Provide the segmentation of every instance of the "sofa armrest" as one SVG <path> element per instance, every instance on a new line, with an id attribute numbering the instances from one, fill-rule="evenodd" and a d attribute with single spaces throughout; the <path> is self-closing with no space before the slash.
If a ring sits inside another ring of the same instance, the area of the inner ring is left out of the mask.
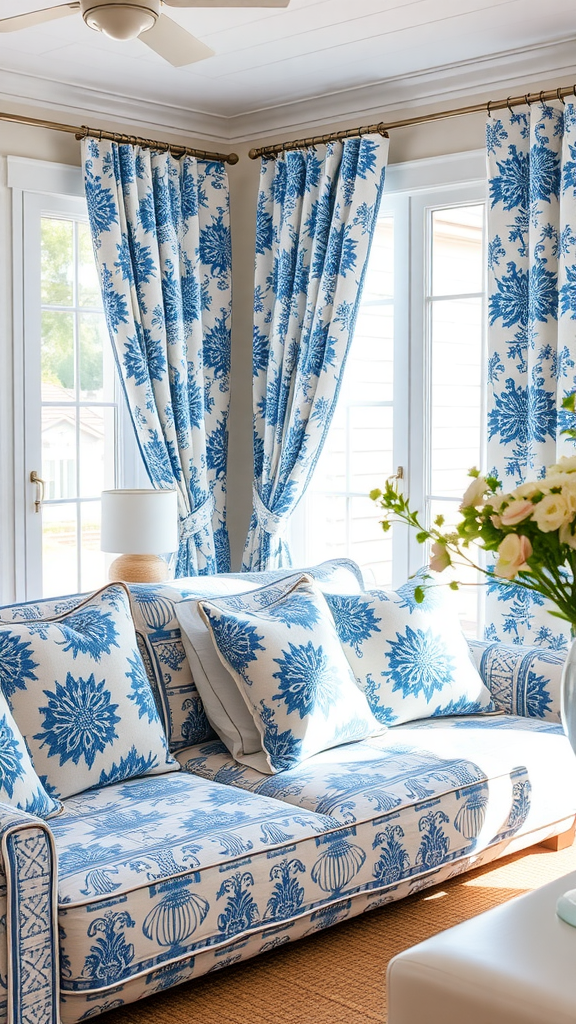
<path id="1" fill-rule="evenodd" d="M 496 707 L 509 714 L 550 720 L 560 723 L 560 691 L 562 672 L 567 652 L 559 652 L 535 646 L 508 645 L 491 641 L 486 642 L 469 639 L 471 653 L 483 680 L 490 691 Z"/>
<path id="2" fill-rule="evenodd" d="M 59 969 L 57 915 L 57 860 L 50 829 L 44 820 L 0 802 L 0 1021 L 7 1020 L 7 1024 L 56 1024 L 59 1018 Z"/>

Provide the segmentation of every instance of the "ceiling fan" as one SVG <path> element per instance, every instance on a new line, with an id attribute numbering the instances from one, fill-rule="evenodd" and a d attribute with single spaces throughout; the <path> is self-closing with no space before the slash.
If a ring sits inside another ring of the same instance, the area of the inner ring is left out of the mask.
<path id="1" fill-rule="evenodd" d="M 137 37 L 176 68 L 213 56 L 215 52 L 161 12 L 161 8 L 165 6 L 182 9 L 199 7 L 210 8 L 234 7 L 247 8 L 254 7 L 283 8 L 288 6 L 290 0 L 126 0 L 75 0 L 71 2 L 0 20 L 0 34 L 32 27 L 80 12 L 85 23 L 91 28 L 119 41 L 126 41 Z"/>

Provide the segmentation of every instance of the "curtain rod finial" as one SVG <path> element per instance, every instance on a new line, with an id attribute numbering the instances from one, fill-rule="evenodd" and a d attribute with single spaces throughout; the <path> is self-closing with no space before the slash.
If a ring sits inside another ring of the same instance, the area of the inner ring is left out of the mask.
<path id="1" fill-rule="evenodd" d="M 239 162 L 239 158 L 238 154 L 234 153 L 231 153 L 227 155 L 226 159 L 228 164 L 233 165 L 237 164 Z"/>

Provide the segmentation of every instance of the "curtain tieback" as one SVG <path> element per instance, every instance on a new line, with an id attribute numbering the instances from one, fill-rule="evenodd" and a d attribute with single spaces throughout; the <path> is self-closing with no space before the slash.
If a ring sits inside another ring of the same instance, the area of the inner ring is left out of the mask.
<path id="1" fill-rule="evenodd" d="M 213 494 L 209 493 L 204 501 L 186 516 L 181 516 L 179 524 L 181 541 L 188 540 L 201 531 L 211 522 L 215 505 Z"/>
<path id="2" fill-rule="evenodd" d="M 253 501 L 254 509 L 258 523 L 261 529 L 272 537 L 280 533 L 286 525 L 287 519 L 287 515 L 279 515 L 272 512 L 263 504 L 262 499 L 253 485 Z"/>

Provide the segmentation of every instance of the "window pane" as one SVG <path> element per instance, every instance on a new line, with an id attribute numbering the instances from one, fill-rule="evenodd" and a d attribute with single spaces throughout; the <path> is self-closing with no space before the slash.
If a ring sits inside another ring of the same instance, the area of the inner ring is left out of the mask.
<path id="1" fill-rule="evenodd" d="M 461 497 L 469 482 L 467 477 L 470 467 L 479 465 L 481 452 L 482 384 L 482 299 L 435 301 L 432 308 L 431 453 L 431 494 L 439 496 Z"/>
<path id="2" fill-rule="evenodd" d="M 392 581 L 392 532 L 384 533 L 380 524 L 376 508 L 371 499 L 355 497 L 350 500 L 350 540 L 347 554 L 359 564 L 365 577 L 366 585 L 390 586 Z"/>
<path id="3" fill-rule="evenodd" d="M 79 377 L 80 399 L 86 400 L 109 401 L 113 400 L 113 383 L 110 372 L 106 375 L 108 379 L 105 380 L 104 353 L 108 354 L 109 341 L 104 316 L 96 313 L 78 313 L 79 354 Z"/>
<path id="4" fill-rule="evenodd" d="M 462 628 L 468 635 L 477 635 L 478 621 L 479 617 L 478 612 L 479 599 L 483 596 L 483 587 L 478 585 L 484 583 L 484 577 L 473 568 L 464 563 L 442 573 L 440 578 L 448 584 L 452 578 L 458 580 L 462 585 L 454 595 L 455 604 L 457 608 Z M 431 505 L 431 514 L 432 522 L 440 513 L 445 519 L 444 530 L 454 525 L 460 519 L 458 512 L 459 502 L 453 502 L 433 501 Z M 471 545 L 469 552 L 471 558 L 479 563 L 480 553 L 477 545 Z"/>
<path id="5" fill-rule="evenodd" d="M 41 365 L 42 381 L 63 387 L 72 391 L 75 385 L 74 328 L 74 321 L 72 313 L 43 310 L 42 314 L 41 329 Z"/>
<path id="6" fill-rule="evenodd" d="M 83 307 L 90 307 L 96 309 L 101 308 L 102 303 L 99 282 L 94 257 L 92 241 L 89 226 L 81 222 L 77 224 L 78 238 L 78 304 Z"/>
<path id="7" fill-rule="evenodd" d="M 73 221 L 53 218 L 42 218 L 41 223 L 41 300 L 43 305 L 73 306 L 73 270 L 74 266 Z"/>
<path id="8" fill-rule="evenodd" d="M 394 310 L 391 304 L 383 304 L 367 305 L 363 304 L 358 315 L 354 337 L 346 371 L 348 395 L 352 401 L 393 401 L 393 378 Z"/>
<path id="9" fill-rule="evenodd" d="M 77 534 L 76 503 L 68 505 L 44 505 L 42 511 L 42 560 L 43 594 L 46 597 L 78 592 L 77 553 Z"/>
<path id="10" fill-rule="evenodd" d="M 309 514 L 307 518 L 307 541 L 306 548 L 309 560 L 315 562 L 334 557 L 345 557 L 347 553 L 347 519 L 346 498 L 337 495 L 311 494 L 309 502 Z"/>
<path id="11" fill-rule="evenodd" d="M 106 583 L 107 577 L 105 555 L 100 549 L 101 509 L 101 501 L 82 502 L 80 506 L 81 518 L 81 574 L 80 587 L 81 591 L 96 589 Z"/>
<path id="12" fill-rule="evenodd" d="M 84 406 L 79 409 L 80 486 L 80 497 L 100 497 L 101 491 L 114 486 L 114 428 L 115 410 L 109 407 L 95 406 Z"/>
<path id="13" fill-rule="evenodd" d="M 393 473 L 392 430 L 393 411 L 391 407 L 369 407 L 351 407 L 349 414 L 350 488 L 352 492 L 368 494 L 373 487 L 382 485 L 385 479 Z"/>
<path id="14" fill-rule="evenodd" d="M 432 213 L 432 292 L 433 296 L 481 292 L 483 285 L 483 205 L 476 205 L 437 210 Z"/>
<path id="15" fill-rule="evenodd" d="M 73 498 L 77 496 L 76 473 L 76 409 L 72 406 L 50 406 L 44 405 L 42 411 L 42 475 L 46 483 L 45 499 L 52 500 Z"/>
<path id="16" fill-rule="evenodd" d="M 394 227 L 393 216 L 380 217 L 376 225 L 369 261 L 365 277 L 363 296 L 363 303 L 369 303 L 375 300 L 392 299 L 394 292 Z"/>

